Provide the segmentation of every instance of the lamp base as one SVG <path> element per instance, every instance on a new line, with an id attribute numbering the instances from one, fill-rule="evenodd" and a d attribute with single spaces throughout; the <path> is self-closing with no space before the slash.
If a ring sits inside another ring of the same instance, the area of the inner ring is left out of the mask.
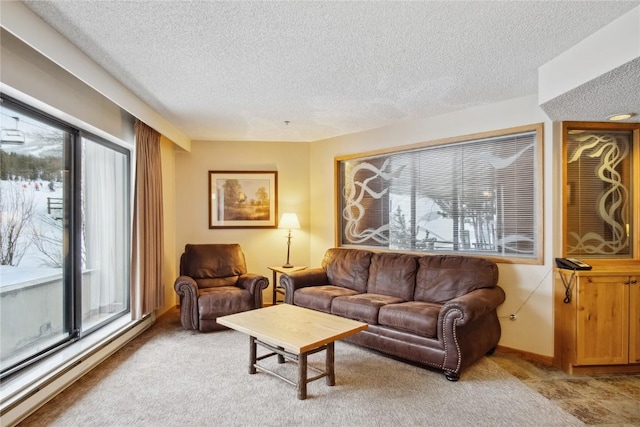
<path id="1" fill-rule="evenodd" d="M 292 268 L 295 266 L 293 265 L 288 263 L 282 266 L 284 268 Z"/>

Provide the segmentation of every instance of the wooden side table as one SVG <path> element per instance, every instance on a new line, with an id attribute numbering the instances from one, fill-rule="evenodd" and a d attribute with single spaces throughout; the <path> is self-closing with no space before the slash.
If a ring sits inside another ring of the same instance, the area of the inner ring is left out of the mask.
<path id="1" fill-rule="evenodd" d="M 278 286 L 277 277 L 278 273 L 282 274 L 286 274 L 306 269 L 306 266 L 295 266 L 287 268 L 280 266 L 267 266 L 273 273 L 272 303 L 272 305 L 276 305 L 279 302 L 284 302 L 282 301 L 277 301 L 277 294 L 279 293 L 284 295 L 284 291 L 282 287 Z"/>

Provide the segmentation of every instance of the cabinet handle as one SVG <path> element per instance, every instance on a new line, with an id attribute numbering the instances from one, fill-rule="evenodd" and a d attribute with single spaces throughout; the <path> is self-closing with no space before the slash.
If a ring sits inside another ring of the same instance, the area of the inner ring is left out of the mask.
<path id="1" fill-rule="evenodd" d="M 635 279 L 632 280 L 628 283 L 635 284 L 637 283 L 637 280 Z"/>

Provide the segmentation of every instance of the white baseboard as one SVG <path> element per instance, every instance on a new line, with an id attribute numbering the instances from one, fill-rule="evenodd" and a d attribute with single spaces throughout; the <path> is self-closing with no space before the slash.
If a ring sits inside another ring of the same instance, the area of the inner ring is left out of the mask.
<path id="1" fill-rule="evenodd" d="M 64 363 L 32 383 L 10 396 L 6 396 L 0 404 L 0 426 L 5 427 L 12 427 L 23 420 L 81 377 L 99 364 L 153 324 L 156 317 L 154 313 L 138 321 L 130 323 Z"/>

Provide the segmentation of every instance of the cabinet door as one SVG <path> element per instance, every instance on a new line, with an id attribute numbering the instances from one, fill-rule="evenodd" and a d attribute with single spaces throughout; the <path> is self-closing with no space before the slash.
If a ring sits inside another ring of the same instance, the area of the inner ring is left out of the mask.
<path id="1" fill-rule="evenodd" d="M 579 279 L 577 299 L 577 341 L 576 356 L 578 365 L 594 365 L 627 364 L 629 355 L 629 285 L 625 284 L 629 276 L 584 276 Z"/>
<path id="2" fill-rule="evenodd" d="M 640 363 L 640 283 L 638 283 L 639 276 L 634 276 L 630 278 L 629 287 L 630 302 L 629 319 L 630 336 L 629 349 L 629 363 Z"/>

